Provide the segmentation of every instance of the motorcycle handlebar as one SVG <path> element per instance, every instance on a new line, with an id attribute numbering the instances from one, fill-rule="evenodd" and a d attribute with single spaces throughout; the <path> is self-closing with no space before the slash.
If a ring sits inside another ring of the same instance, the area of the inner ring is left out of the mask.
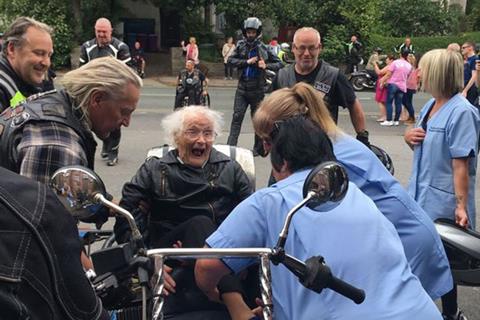
<path id="1" fill-rule="evenodd" d="M 365 298 L 365 294 L 364 290 L 360 289 L 359 289 L 340 279 L 332 275 L 330 282 L 327 287 L 344 296 L 350 299 L 357 304 L 361 304 L 364 300 Z"/>

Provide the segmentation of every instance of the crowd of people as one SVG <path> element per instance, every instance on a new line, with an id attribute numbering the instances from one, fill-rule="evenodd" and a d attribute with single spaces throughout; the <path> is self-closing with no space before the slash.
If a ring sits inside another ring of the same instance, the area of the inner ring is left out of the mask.
<path id="1" fill-rule="evenodd" d="M 349 175 L 349 188 L 341 204 L 328 212 L 314 212 L 305 206 L 293 221 L 285 248 L 301 260 L 321 253 L 336 275 L 366 291 L 367 299 L 359 306 L 328 290 L 319 295 L 305 289 L 287 269 L 272 268 L 273 303 L 277 319 L 430 319 L 467 320 L 457 303 L 457 292 L 443 245 L 433 223 L 438 218 L 449 218 L 462 228 L 475 229 L 475 185 L 480 126 L 477 85 L 477 60 L 474 43 L 429 51 L 417 62 L 410 37 L 395 50 L 400 56 L 386 55 L 386 66 L 380 66 L 383 51 L 377 47 L 368 61 L 367 68 L 377 80 L 375 99 L 380 105 L 380 126 L 398 126 L 403 105 L 407 111 L 405 141 L 413 151 L 413 164 L 409 184 L 405 190 L 372 151 L 363 108 L 345 74 L 321 58 L 322 44 L 320 32 L 308 26 L 296 30 L 291 47 L 274 39 L 267 45 L 262 40 L 262 21 L 252 16 L 242 23 L 243 38 L 236 43 L 228 37 L 222 51 L 226 80 L 233 79 L 233 68 L 237 69 L 238 80 L 227 144 L 236 147 L 248 106 L 255 129 L 252 154 L 270 158 L 272 173 L 270 186 L 257 191 L 238 161 L 216 150 L 213 146 L 225 120 L 220 112 L 200 105 L 199 97 L 207 95 L 208 77 L 200 70 L 199 49 L 194 36 L 181 45 L 185 53 L 185 69 L 179 73 L 175 109 L 162 120 L 162 127 L 173 148 L 161 156 L 147 159 L 123 188 L 119 205 L 133 213 L 148 248 L 196 248 L 273 247 L 288 210 L 302 200 L 303 182 L 313 167 L 325 161 L 338 161 Z M 111 167 L 117 164 L 122 125 L 127 128 L 139 101 L 146 62 L 139 41 L 132 50 L 113 35 L 110 20 L 100 17 L 94 27 L 96 37 L 81 45 L 80 68 L 67 72 L 61 80 L 62 89 L 46 91 L 43 85 L 53 51 L 52 28 L 28 17 L 19 17 L 6 30 L 0 61 L 0 217 L 2 228 L 0 235 L 0 305 L 5 319 L 109 319 L 82 270 L 95 268 L 81 248 L 74 221 L 46 187 L 53 172 L 66 165 L 81 165 L 93 170 L 96 146 L 94 135 L 103 141 L 102 155 Z M 255 294 L 245 280 L 251 273 L 252 259 L 200 259 L 191 263 L 173 262 L 165 267 L 166 306 L 175 312 L 190 312 L 188 299 L 179 301 L 177 291 L 193 291 L 198 311 L 217 311 L 234 319 L 257 319 L 259 309 L 253 309 Z M 349 72 L 354 72 L 361 61 L 362 42 L 353 34 L 347 46 Z M 416 118 L 412 98 L 419 86 L 432 96 Z M 347 109 L 356 137 L 351 137 L 337 125 L 340 107 Z M 125 220 L 117 217 L 114 232 L 118 244 L 132 238 Z M 271 95 L 265 96 L 267 70 L 276 72 Z M 100 226 L 108 216 L 98 215 L 95 222 Z M 433 302 L 441 297 L 442 312 Z M 138 70 L 131 68 L 134 59 Z"/>

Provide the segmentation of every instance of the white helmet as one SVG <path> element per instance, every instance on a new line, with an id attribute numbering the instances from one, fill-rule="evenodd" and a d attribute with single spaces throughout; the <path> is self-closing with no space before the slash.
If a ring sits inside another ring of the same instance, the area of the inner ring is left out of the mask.
<path id="1" fill-rule="evenodd" d="M 285 43 L 281 43 L 280 48 L 283 50 L 289 50 L 290 46 L 289 44 L 284 42 Z"/>

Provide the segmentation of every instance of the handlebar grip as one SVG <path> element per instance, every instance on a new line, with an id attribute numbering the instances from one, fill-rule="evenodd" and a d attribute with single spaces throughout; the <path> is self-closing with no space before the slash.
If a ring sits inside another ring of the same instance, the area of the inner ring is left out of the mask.
<path id="1" fill-rule="evenodd" d="M 357 288 L 338 278 L 332 275 L 332 276 L 327 286 L 328 287 L 338 293 L 350 299 L 356 303 L 356 304 L 360 304 L 364 301 L 365 297 L 365 293 L 364 290 L 360 289 Z"/>

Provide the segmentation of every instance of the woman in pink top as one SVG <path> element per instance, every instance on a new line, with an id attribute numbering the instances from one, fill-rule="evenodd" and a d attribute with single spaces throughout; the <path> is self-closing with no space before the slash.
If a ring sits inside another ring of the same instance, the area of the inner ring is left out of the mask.
<path id="1" fill-rule="evenodd" d="M 402 108 L 402 101 L 404 93 L 408 90 L 406 84 L 409 73 L 410 74 L 412 67 L 408 61 L 406 60 L 409 54 L 409 50 L 402 50 L 401 57 L 393 62 L 390 66 L 385 76 L 381 80 L 381 84 L 387 84 L 387 95 L 386 106 L 387 116 L 385 121 L 380 123 L 380 125 L 385 126 L 399 125 L 399 120 Z M 392 106 L 394 100 L 395 102 L 395 118 L 392 120 L 392 112 L 393 114 Z"/>
<path id="2" fill-rule="evenodd" d="M 409 116 L 405 123 L 406 124 L 411 124 L 415 123 L 415 112 L 413 104 L 413 96 L 416 92 L 418 85 L 418 70 L 415 65 L 417 65 L 415 56 L 412 54 L 408 54 L 407 61 L 412 65 L 412 70 L 407 79 L 407 91 L 403 97 L 403 104 L 408 112 Z"/>
<path id="3" fill-rule="evenodd" d="M 196 43 L 196 38 L 194 37 L 190 37 L 189 39 L 189 43 L 186 47 L 184 44 L 184 41 L 180 42 L 183 49 L 186 53 L 186 61 L 191 60 L 193 60 L 196 66 L 199 64 L 199 52 L 198 47 Z"/>
<path id="4" fill-rule="evenodd" d="M 381 78 L 386 75 L 388 69 L 390 65 L 395 59 L 393 55 L 389 54 L 386 59 L 386 66 L 380 69 L 377 62 L 374 62 L 374 67 L 376 75 L 377 73 L 378 79 L 376 85 L 375 100 L 377 103 L 379 108 L 380 114 L 376 122 L 382 122 L 386 120 L 386 109 L 385 104 L 387 96 L 387 88 L 380 83 L 382 83 Z"/>

